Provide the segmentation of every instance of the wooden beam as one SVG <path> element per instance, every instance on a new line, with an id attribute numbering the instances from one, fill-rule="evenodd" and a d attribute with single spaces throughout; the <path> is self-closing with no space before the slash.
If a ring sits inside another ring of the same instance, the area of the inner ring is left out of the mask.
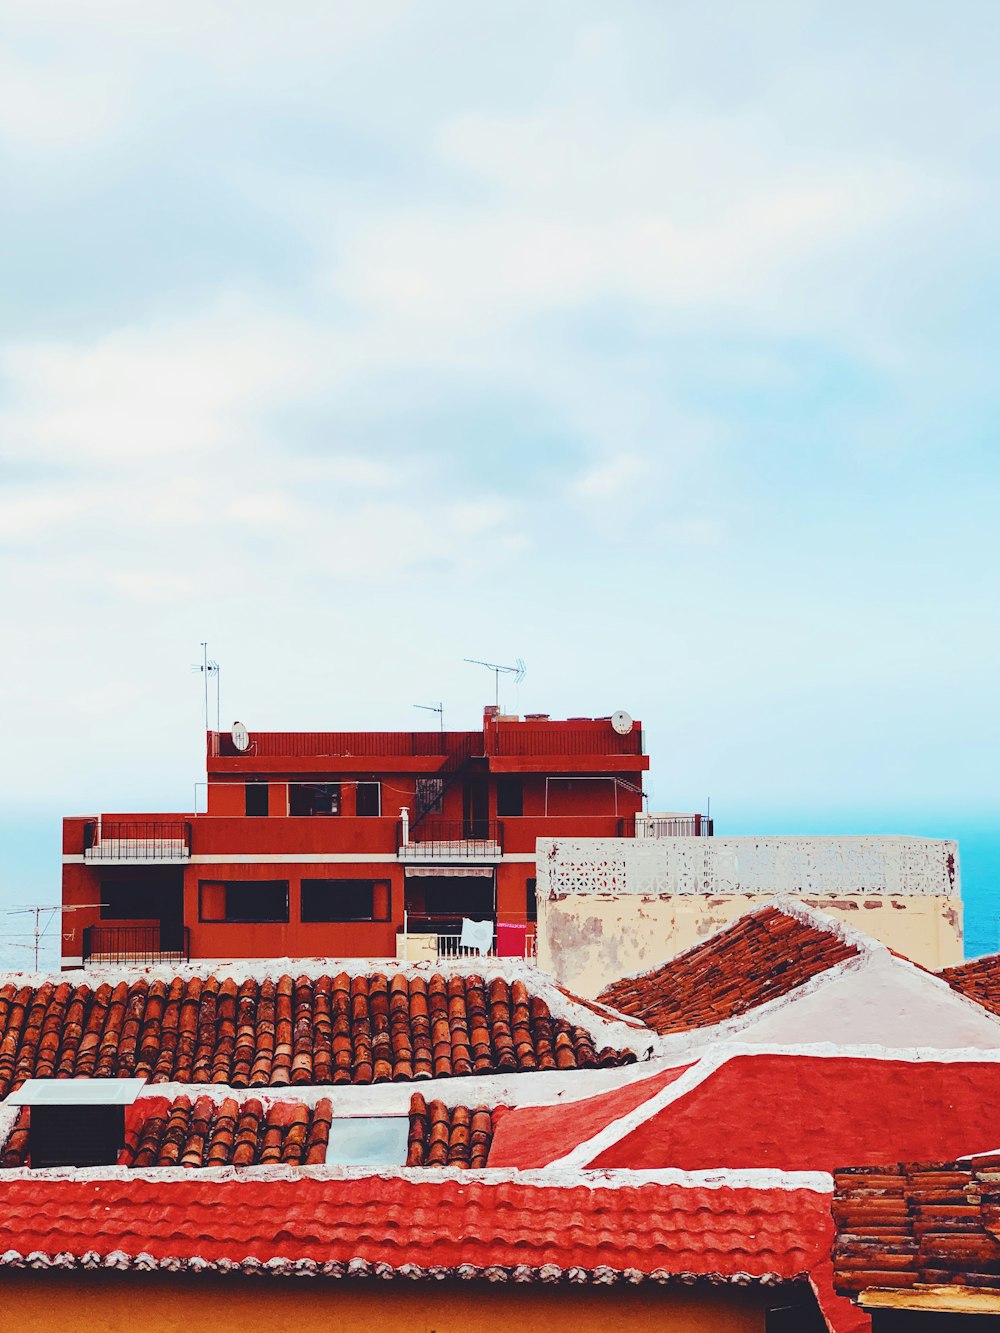
<path id="1" fill-rule="evenodd" d="M 918 1286 L 906 1289 L 867 1289 L 861 1292 L 857 1299 L 860 1306 L 866 1309 L 884 1309 L 917 1310 L 973 1314 L 1000 1314 L 1000 1291 L 958 1286 Z"/>

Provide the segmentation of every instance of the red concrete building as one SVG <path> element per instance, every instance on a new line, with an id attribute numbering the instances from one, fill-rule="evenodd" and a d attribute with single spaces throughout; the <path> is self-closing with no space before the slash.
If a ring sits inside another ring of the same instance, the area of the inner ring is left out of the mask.
<path id="1" fill-rule="evenodd" d="M 64 820 L 63 862 L 63 967 L 101 959 L 184 957 L 215 959 L 246 957 L 426 957 L 455 951 L 463 917 L 492 922 L 500 954 L 530 953 L 534 926 L 535 847 L 538 836 L 633 837 L 642 811 L 642 778 L 648 764 L 640 725 L 620 716 L 553 721 L 543 714 L 509 718 L 487 707 L 481 731 L 208 733 L 206 811 L 201 814 L 105 814 Z M 672 833 L 709 833 L 709 822 L 695 816 L 675 821 Z"/>

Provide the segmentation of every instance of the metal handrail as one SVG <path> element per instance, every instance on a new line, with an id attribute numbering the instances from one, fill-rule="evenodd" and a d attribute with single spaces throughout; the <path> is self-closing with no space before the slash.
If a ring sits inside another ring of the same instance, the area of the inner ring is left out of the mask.
<path id="1" fill-rule="evenodd" d="M 96 925 L 85 927 L 83 933 L 83 961 L 97 958 L 104 962 L 127 962 L 190 961 L 190 931 L 188 927 L 180 927 L 180 948 L 173 950 L 163 948 L 160 922 L 151 924 L 118 926 L 108 925 Z"/>

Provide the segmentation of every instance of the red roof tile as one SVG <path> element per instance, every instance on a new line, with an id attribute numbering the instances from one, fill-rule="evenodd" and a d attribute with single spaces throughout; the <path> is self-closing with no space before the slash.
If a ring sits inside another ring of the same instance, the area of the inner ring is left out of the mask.
<path id="1" fill-rule="evenodd" d="M 830 1171 L 844 1161 L 873 1164 L 950 1156 L 995 1138 L 1000 1117 L 1000 1062 L 946 1062 L 789 1055 L 764 1053 L 729 1057 L 692 1087 L 644 1118 L 638 1110 L 613 1142 L 598 1144 L 577 1165 L 597 1168 L 676 1169 L 765 1168 Z M 511 1110 L 498 1127 L 491 1152 L 490 1166 L 535 1166 L 564 1156 L 574 1144 L 586 1144 L 599 1110 L 581 1102 L 554 1107 Z M 574 1106 L 581 1106 L 586 1117 L 577 1128 L 573 1120 Z M 652 1097 L 670 1098 L 670 1087 Z"/>
<path id="2" fill-rule="evenodd" d="M 449 1272 L 459 1276 L 522 1280 L 562 1277 L 639 1280 L 691 1276 L 715 1280 L 792 1279 L 805 1273 L 827 1253 L 832 1233 L 828 1194 L 811 1190 L 647 1183 L 617 1187 L 549 1186 L 448 1177 L 428 1172 L 419 1180 L 395 1176 L 218 1181 L 193 1173 L 178 1180 L 0 1179 L 0 1264 L 60 1265 L 98 1265 L 109 1255 L 107 1266 L 208 1264 L 342 1275 Z"/>
<path id="3" fill-rule="evenodd" d="M 846 1296 L 871 1288 L 890 1289 L 910 1288 L 920 1284 L 936 1286 L 958 1285 L 1000 1292 L 1000 1181 L 996 1167 L 971 1166 L 967 1163 L 948 1162 L 937 1165 L 907 1165 L 878 1169 L 853 1168 L 836 1171 L 833 1212 L 838 1232 L 833 1254 L 835 1288 Z"/>
<path id="4" fill-rule="evenodd" d="M 126 1140 L 118 1164 L 131 1167 L 168 1167 L 245 1166 L 267 1164 L 316 1165 L 325 1163 L 333 1106 L 325 1097 L 311 1107 L 299 1102 L 276 1102 L 266 1109 L 255 1097 L 240 1102 L 228 1097 L 218 1104 L 208 1097 L 179 1096 L 172 1101 L 164 1097 L 144 1097 L 126 1110 Z M 29 1167 L 28 1142 L 31 1109 L 23 1107 L 0 1157 L 0 1166 L 7 1168 Z"/>
<path id="5" fill-rule="evenodd" d="M 1000 955 L 991 955 L 974 959 L 954 967 L 944 969 L 938 974 L 955 990 L 995 1013 L 1000 1014 Z"/>
<path id="6" fill-rule="evenodd" d="M 343 972 L 332 977 L 282 976 L 262 981 L 206 978 L 121 982 L 114 986 L 46 982 L 38 987 L 0 986 L 0 1098 L 30 1077 L 145 1077 L 152 1083 L 173 1082 L 254 1087 L 403 1081 L 486 1073 L 619 1065 L 636 1059 L 632 1052 L 605 1048 L 598 1052 L 588 1031 L 553 1016 L 543 998 L 531 995 L 523 982 L 474 975 L 415 977 L 378 973 L 352 977 Z"/>
<path id="7" fill-rule="evenodd" d="M 731 926 L 660 967 L 637 978 L 627 978 L 605 987 L 597 1001 L 641 1020 L 660 1034 L 685 1031 L 717 1024 L 784 995 L 837 964 L 857 954 L 857 948 L 831 931 L 826 931 L 770 906 L 743 916 Z"/>
<path id="8" fill-rule="evenodd" d="M 450 1166 L 479 1169 L 486 1167 L 496 1123 L 506 1111 L 505 1107 L 492 1108 L 482 1105 L 473 1108 L 458 1106 L 449 1108 L 440 1100 L 426 1101 L 420 1093 L 413 1093 L 409 1109 L 409 1120 L 407 1166 Z"/>

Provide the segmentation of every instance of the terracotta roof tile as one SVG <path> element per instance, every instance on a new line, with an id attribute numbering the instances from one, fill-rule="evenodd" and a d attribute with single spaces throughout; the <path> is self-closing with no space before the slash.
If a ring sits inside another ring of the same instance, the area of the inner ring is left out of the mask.
<path id="1" fill-rule="evenodd" d="M 486 1166 L 496 1124 L 507 1108 L 503 1107 L 492 1108 L 482 1105 L 472 1108 L 461 1106 L 449 1108 L 439 1100 L 426 1101 L 420 1093 L 414 1093 L 410 1100 L 407 1166 L 451 1166 L 480 1169 Z"/>
<path id="2" fill-rule="evenodd" d="M 633 1052 L 609 1048 L 598 1051 L 588 1031 L 553 1016 L 544 1000 L 529 993 L 523 982 L 474 975 L 414 977 L 381 973 L 351 977 L 345 972 L 316 978 L 287 976 L 239 983 L 216 976 L 97 985 L 44 982 L 40 987 L 0 986 L 0 1098 L 30 1077 L 144 1077 L 151 1081 L 255 1087 L 406 1081 L 484 1073 L 614 1066 L 635 1060 Z"/>
<path id="3" fill-rule="evenodd" d="M 637 1018 L 662 1035 L 718 1024 L 780 997 L 858 952 L 836 934 L 813 926 L 770 906 L 743 916 L 731 926 L 660 967 L 637 978 L 627 978 L 607 986 L 597 998 L 600 1003 Z"/>
<path id="4" fill-rule="evenodd" d="M 828 1193 L 799 1188 L 647 1183 L 544 1185 L 450 1177 L 434 1172 L 374 1177 L 215 1180 L 193 1170 L 178 1179 L 0 1179 L 0 1264 L 18 1266 L 140 1266 L 252 1268 L 256 1272 L 342 1276 L 445 1275 L 496 1280 L 667 1281 L 677 1277 L 740 1282 L 799 1278 L 828 1253 L 833 1230 Z"/>
<path id="5" fill-rule="evenodd" d="M 192 1169 L 208 1166 L 285 1164 L 298 1165 L 320 1165 L 324 1163 L 332 1118 L 332 1102 L 322 1097 L 313 1108 L 297 1102 L 278 1102 L 265 1109 L 256 1097 L 241 1102 L 229 1097 L 217 1103 L 207 1096 L 192 1098 L 183 1094 L 171 1101 L 164 1097 L 144 1097 L 127 1110 L 125 1145 L 118 1164 L 135 1168 L 177 1166 Z M 30 1165 L 28 1154 L 29 1108 L 22 1108 L 0 1156 L 0 1168 L 16 1168 Z"/>
<path id="6" fill-rule="evenodd" d="M 995 1013 L 1000 1014 L 1000 955 L 990 955 L 974 959 L 954 967 L 944 969 L 938 974 L 955 990 Z"/>
<path id="7" fill-rule="evenodd" d="M 834 1219 L 838 1230 L 833 1255 L 836 1291 L 850 1296 L 868 1288 L 897 1289 L 925 1285 L 957 1285 L 1000 1291 L 1000 1240 L 997 1233 L 1000 1210 L 1000 1174 L 995 1167 L 956 1162 L 905 1165 L 877 1170 L 854 1168 L 835 1171 Z"/>

